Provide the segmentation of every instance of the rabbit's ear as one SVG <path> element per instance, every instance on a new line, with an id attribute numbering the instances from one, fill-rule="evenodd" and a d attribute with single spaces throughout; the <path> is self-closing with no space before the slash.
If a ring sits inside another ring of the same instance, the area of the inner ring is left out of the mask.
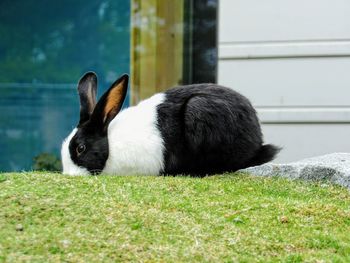
<path id="1" fill-rule="evenodd" d="M 95 73 L 93 72 L 87 72 L 80 80 L 78 86 L 78 91 L 80 99 L 80 116 L 79 125 L 80 125 L 89 120 L 92 113 L 96 105 L 97 82 L 97 77 Z"/>
<path id="2" fill-rule="evenodd" d="M 103 95 L 98 102 L 91 117 L 91 122 L 97 127 L 101 128 L 103 132 L 106 132 L 109 124 L 119 112 L 121 109 L 126 96 L 128 85 L 128 81 L 129 77 L 126 73 L 119 78 L 119 79 L 115 81 L 109 89 Z"/>

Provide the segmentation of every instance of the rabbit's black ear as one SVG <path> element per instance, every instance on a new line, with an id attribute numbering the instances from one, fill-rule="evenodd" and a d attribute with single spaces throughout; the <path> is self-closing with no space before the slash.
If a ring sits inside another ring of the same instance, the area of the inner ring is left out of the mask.
<path id="1" fill-rule="evenodd" d="M 103 95 L 98 102 L 91 117 L 91 121 L 95 127 L 101 128 L 101 131 L 106 132 L 109 124 L 119 112 L 121 109 L 126 96 L 128 85 L 128 81 L 129 77 L 126 73 L 119 78 L 119 79 L 115 81 L 109 89 Z"/>
<path id="2" fill-rule="evenodd" d="M 78 91 L 80 99 L 80 116 L 79 125 L 80 125 L 89 120 L 92 113 L 96 105 L 97 82 L 97 77 L 95 73 L 93 72 L 87 72 L 80 80 L 78 86 Z"/>

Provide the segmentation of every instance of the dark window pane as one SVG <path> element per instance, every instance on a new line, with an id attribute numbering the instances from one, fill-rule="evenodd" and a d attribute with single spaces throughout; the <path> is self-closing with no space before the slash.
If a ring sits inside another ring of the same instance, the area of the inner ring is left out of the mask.
<path id="1" fill-rule="evenodd" d="M 216 83 L 217 63 L 217 18 L 218 0 L 190 0 L 185 2 L 185 25 L 184 36 L 185 34 L 184 43 L 184 72 L 183 74 L 184 84 L 203 83 Z"/>

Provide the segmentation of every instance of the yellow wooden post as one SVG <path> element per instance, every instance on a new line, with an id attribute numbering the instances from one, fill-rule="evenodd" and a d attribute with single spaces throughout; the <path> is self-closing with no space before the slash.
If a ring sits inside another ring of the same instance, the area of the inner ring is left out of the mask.
<path id="1" fill-rule="evenodd" d="M 131 64 L 131 73 L 132 103 L 134 104 L 141 100 L 146 98 L 157 92 L 162 91 L 170 87 L 180 84 L 182 81 L 183 57 L 183 14 L 184 0 L 132 0 L 132 17 Z"/>

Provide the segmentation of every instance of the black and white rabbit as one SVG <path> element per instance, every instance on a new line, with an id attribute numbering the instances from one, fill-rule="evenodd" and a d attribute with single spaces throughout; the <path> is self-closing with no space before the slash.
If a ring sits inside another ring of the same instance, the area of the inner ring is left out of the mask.
<path id="1" fill-rule="evenodd" d="M 258 119 L 255 111 L 248 99 L 231 89 L 214 84 L 199 84 L 175 87 L 164 92 L 156 94 L 134 106 L 121 111 L 122 105 L 126 95 L 128 83 L 128 75 L 122 75 L 96 103 L 97 78 L 94 72 L 88 72 L 79 80 L 78 89 L 80 100 L 80 117 L 79 124 L 63 142 L 61 153 L 64 174 L 74 175 L 93 174 L 103 173 L 116 175 L 141 174 L 153 175 L 158 174 L 166 174 L 170 175 L 183 174 L 198 176 L 202 176 L 236 170 L 265 163 L 271 161 L 279 151 L 278 147 L 269 144 L 263 145 L 262 135 Z"/>

